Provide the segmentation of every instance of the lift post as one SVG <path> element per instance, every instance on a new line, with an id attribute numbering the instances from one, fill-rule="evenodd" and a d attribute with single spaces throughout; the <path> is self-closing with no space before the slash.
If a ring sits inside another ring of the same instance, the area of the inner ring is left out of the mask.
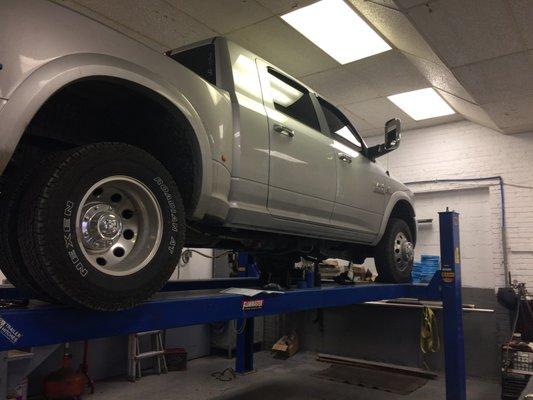
<path id="1" fill-rule="evenodd" d="M 443 328 L 444 336 L 446 395 L 447 400 L 466 400 L 466 380 L 463 325 L 462 312 L 461 276 L 459 226 L 459 215 L 455 212 L 446 211 L 439 213 L 440 245 L 441 253 L 441 290 L 443 305 Z"/>
<path id="2" fill-rule="evenodd" d="M 236 350 L 235 371 L 238 373 L 244 373 L 254 371 L 253 362 L 254 340 L 254 318 L 238 319 L 237 326 L 237 335 Z"/>

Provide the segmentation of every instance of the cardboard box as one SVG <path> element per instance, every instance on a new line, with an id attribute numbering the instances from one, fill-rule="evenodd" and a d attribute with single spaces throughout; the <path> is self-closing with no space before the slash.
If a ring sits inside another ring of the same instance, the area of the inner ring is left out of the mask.
<path id="1" fill-rule="evenodd" d="M 299 348 L 299 344 L 298 337 L 294 331 L 291 335 L 285 335 L 281 338 L 273 345 L 272 349 L 277 355 L 282 357 L 287 358 L 291 357 L 298 352 Z"/>

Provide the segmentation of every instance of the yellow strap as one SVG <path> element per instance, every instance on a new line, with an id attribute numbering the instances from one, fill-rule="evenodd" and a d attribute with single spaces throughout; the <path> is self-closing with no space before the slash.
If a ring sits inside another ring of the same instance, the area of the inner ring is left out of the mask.
<path id="1" fill-rule="evenodd" d="M 420 346 L 421 350 L 424 354 L 437 352 L 440 348 L 439 330 L 437 321 L 434 311 L 427 307 L 422 308 L 422 314 L 420 336 Z"/>

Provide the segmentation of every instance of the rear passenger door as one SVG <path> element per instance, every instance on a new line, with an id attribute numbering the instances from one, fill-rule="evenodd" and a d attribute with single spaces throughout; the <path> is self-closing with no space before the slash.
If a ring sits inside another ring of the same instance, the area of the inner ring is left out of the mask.
<path id="1" fill-rule="evenodd" d="M 336 190 L 336 169 L 331 137 L 322 133 L 315 107 L 316 98 L 303 86 L 278 71 L 261 60 L 257 62 L 260 70 L 264 104 L 268 119 L 270 143 L 269 156 L 269 183 L 268 206 L 269 212 L 274 216 L 320 224 L 329 225 L 334 203 Z"/>
<path id="2" fill-rule="evenodd" d="M 344 115 L 335 107 L 322 99 L 318 99 L 333 139 L 333 148 L 335 152 L 337 184 L 336 197 L 334 209 L 332 216 L 332 223 L 336 226 L 354 230 L 354 240 L 365 242 L 370 242 L 375 238 L 379 231 L 384 213 L 386 190 L 377 190 L 382 187 L 386 188 L 388 184 L 388 177 L 382 167 L 371 161 L 363 154 L 364 143 L 355 129 Z"/>

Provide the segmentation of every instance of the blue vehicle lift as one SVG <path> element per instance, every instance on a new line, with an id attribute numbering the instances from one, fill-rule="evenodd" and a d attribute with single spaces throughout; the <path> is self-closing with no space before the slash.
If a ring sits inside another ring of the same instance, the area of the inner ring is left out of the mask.
<path id="1" fill-rule="evenodd" d="M 253 337 L 255 317 L 331 307 L 339 307 L 372 301 L 400 298 L 412 298 L 443 301 L 443 326 L 445 350 L 446 400 L 466 400 L 465 367 L 462 315 L 458 213 L 446 211 L 439 214 L 441 251 L 441 271 L 436 274 L 428 285 L 402 284 L 369 284 L 350 286 L 324 286 L 317 288 L 290 290 L 280 294 L 261 294 L 251 299 L 240 295 L 219 293 L 219 288 L 236 287 L 255 287 L 258 282 L 257 277 L 243 277 L 202 281 L 185 281 L 171 282 L 152 300 L 132 309 L 116 312 L 100 312 L 76 309 L 65 306 L 31 304 L 29 308 L 0 310 L 0 351 L 92 339 L 152 330 L 164 329 L 231 320 L 237 320 L 237 338 L 236 371 L 242 373 L 253 370 Z M 0 289 L 0 298 L 20 298 L 25 296 L 13 288 Z M 243 255 L 238 258 L 240 263 L 249 262 L 249 258 Z"/>

